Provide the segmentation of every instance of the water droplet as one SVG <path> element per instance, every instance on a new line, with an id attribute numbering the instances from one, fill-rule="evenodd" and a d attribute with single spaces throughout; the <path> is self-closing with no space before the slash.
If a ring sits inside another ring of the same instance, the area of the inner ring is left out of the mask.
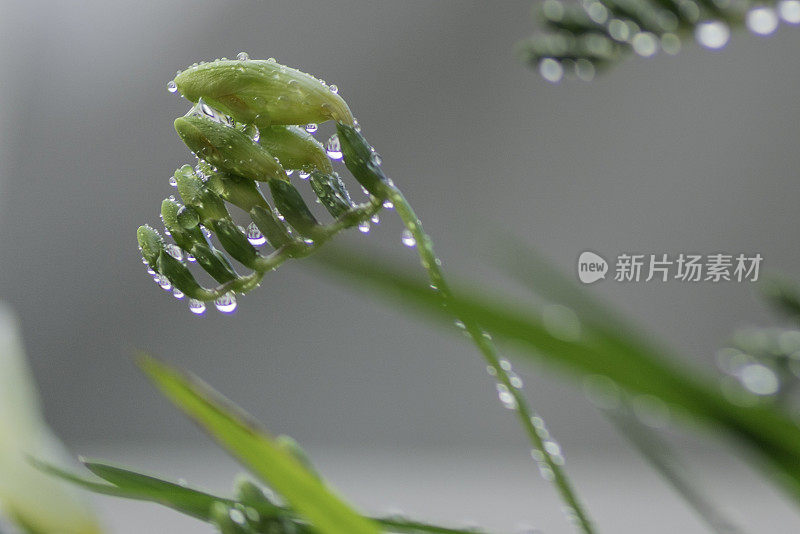
<path id="1" fill-rule="evenodd" d="M 177 178 L 176 180 L 175 176 L 170 176 L 169 181 L 169 185 L 173 187 L 177 188 Z"/>
<path id="2" fill-rule="evenodd" d="M 177 90 L 177 86 L 175 81 L 172 80 L 167 83 L 167 88 L 170 93 L 175 93 Z"/>
<path id="3" fill-rule="evenodd" d="M 738 372 L 739 379 L 744 387 L 751 392 L 757 395 L 772 395 L 778 392 L 780 385 L 777 377 L 774 371 L 764 365 L 757 363 L 752 363 L 742 367 Z"/>
<path id="4" fill-rule="evenodd" d="M 338 86 L 333 84 L 329 86 L 329 89 L 332 93 L 337 94 L 338 92 Z"/>
<path id="5" fill-rule="evenodd" d="M 371 218 L 370 221 L 374 224 L 376 225 L 380 223 L 380 218 L 378 214 L 374 214 Z"/>
<path id="6" fill-rule="evenodd" d="M 778 26 L 779 22 L 778 15 L 772 7 L 761 6 L 751 9 L 746 16 L 746 25 L 750 31 L 756 34 L 766 36 L 774 33 Z"/>
<path id="7" fill-rule="evenodd" d="M 276 59 L 273 57 L 271 57 L 267 59 L 267 62 L 274 63 L 276 63 Z"/>
<path id="8" fill-rule="evenodd" d="M 159 274 L 155 279 L 158 284 L 162 289 L 167 290 L 167 291 L 171 289 L 171 284 L 169 280 L 166 276 Z"/>
<path id="9" fill-rule="evenodd" d="M 411 231 L 405 228 L 402 233 L 401 239 L 403 244 L 408 247 L 412 248 L 416 246 L 416 240 L 413 235 Z"/>
<path id="10" fill-rule="evenodd" d="M 294 172 L 294 170 L 292 169 L 285 169 L 286 174 L 287 176 L 291 176 Z"/>
<path id="11" fill-rule="evenodd" d="M 195 262 L 196 260 L 194 256 L 190 254 L 187 253 L 186 256 L 186 260 L 189 262 Z"/>
<path id="12" fill-rule="evenodd" d="M 544 79 L 552 83 L 559 83 L 563 77 L 564 72 L 561 63 L 552 58 L 543 58 L 539 64 L 539 71 Z"/>
<path id="13" fill-rule="evenodd" d="M 243 526 L 246 522 L 246 518 L 242 511 L 234 508 L 231 508 L 228 515 L 233 522 Z"/>
<path id="14" fill-rule="evenodd" d="M 695 37 L 698 43 L 707 48 L 713 50 L 720 49 L 726 46 L 730 38 L 730 29 L 724 22 L 718 21 L 706 21 L 697 26 L 695 32 Z"/>
<path id="15" fill-rule="evenodd" d="M 778 8 L 780 16 L 787 23 L 795 25 L 800 24 L 800 0 L 784 0 L 778 3 Z"/>
<path id="16" fill-rule="evenodd" d="M 369 233 L 370 229 L 370 223 L 366 221 L 362 221 L 362 222 L 358 224 L 358 229 L 361 233 L 365 234 Z"/>
<path id="17" fill-rule="evenodd" d="M 373 152 L 370 158 L 372 163 L 377 166 L 380 166 L 382 163 L 382 159 L 380 155 L 376 152 Z"/>
<path id="18" fill-rule="evenodd" d="M 183 205 L 176 214 L 176 220 L 180 226 L 186 229 L 190 229 L 196 227 L 200 221 L 198 212 L 194 209 Z"/>
<path id="19" fill-rule="evenodd" d="M 174 297 L 179 300 L 184 298 L 185 294 L 176 287 L 174 287 L 172 291 Z"/>
<path id="20" fill-rule="evenodd" d="M 249 242 L 254 246 L 261 246 L 266 243 L 266 239 L 263 235 L 259 228 L 252 221 L 248 226 L 246 232 L 247 237 Z"/>
<path id="21" fill-rule="evenodd" d="M 236 310 L 237 306 L 236 298 L 232 292 L 230 292 L 218 298 L 214 302 L 215 306 L 220 312 L 228 314 L 232 313 Z"/>
<path id="22" fill-rule="evenodd" d="M 338 135 L 334 134 L 328 139 L 326 146 L 327 155 L 332 159 L 337 160 L 341 159 L 343 155 Z"/>
<path id="23" fill-rule="evenodd" d="M 517 408 L 517 404 L 516 400 L 514 396 L 508 389 L 504 384 L 498 383 L 496 387 L 498 393 L 498 397 L 500 401 L 506 409 L 512 410 Z"/>
<path id="24" fill-rule="evenodd" d="M 183 253 L 181 249 L 177 245 L 173 244 L 168 244 L 165 248 L 166 252 L 175 259 L 179 261 L 183 259 Z"/>
<path id="25" fill-rule="evenodd" d="M 643 57 L 652 57 L 658 50 L 658 40 L 654 34 L 647 32 L 638 32 L 633 38 L 631 42 L 632 47 L 637 54 Z"/>
<path id="26" fill-rule="evenodd" d="M 305 172 L 301 171 L 298 171 L 298 175 L 301 179 L 306 180 L 309 178 L 310 174 L 310 173 Z"/>
<path id="27" fill-rule="evenodd" d="M 318 125 L 315 123 L 310 123 L 305 126 L 305 130 L 309 133 L 315 133 L 318 129 Z"/>
<path id="28" fill-rule="evenodd" d="M 248 54 L 245 52 L 239 52 L 237 55 L 237 59 L 240 61 L 246 61 L 250 59 Z"/>
<path id="29" fill-rule="evenodd" d="M 194 299 L 189 299 L 189 310 L 193 313 L 197 315 L 202 315 L 206 310 L 206 306 L 204 302 Z"/>
<path id="30" fill-rule="evenodd" d="M 392 209 L 394 208 L 394 204 L 391 201 L 387 200 L 383 202 L 383 208 L 388 209 Z"/>

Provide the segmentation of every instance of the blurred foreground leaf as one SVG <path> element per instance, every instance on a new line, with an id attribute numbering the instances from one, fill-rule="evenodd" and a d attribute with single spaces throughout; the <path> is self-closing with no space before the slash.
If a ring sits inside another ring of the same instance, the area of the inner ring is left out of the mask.
<path id="1" fill-rule="evenodd" d="M 654 397 L 679 412 L 744 443 L 764 461 L 783 487 L 796 499 L 800 500 L 800 429 L 788 414 L 772 405 L 740 406 L 724 397 L 714 380 L 641 338 L 601 309 L 587 309 L 582 318 L 567 306 L 548 307 L 545 312 L 457 286 L 444 308 L 440 297 L 427 284 L 409 276 L 398 266 L 340 250 L 327 252 L 319 259 L 331 270 L 350 278 L 359 285 L 365 284 L 383 295 L 410 305 L 417 310 L 450 326 L 454 314 L 474 320 L 498 339 L 512 342 L 522 356 L 586 378 L 603 376 L 630 393 Z"/>
<path id="2" fill-rule="evenodd" d="M 157 503 L 204 521 L 210 520 L 213 503 L 219 502 L 232 505 L 233 501 L 184 486 L 102 463 L 84 461 L 84 465 L 91 471 L 112 485 L 79 476 L 54 466 L 34 460 L 34 464 L 44 471 L 64 479 L 96 493 Z"/>
<path id="3" fill-rule="evenodd" d="M 311 473 L 289 452 L 251 422 L 247 416 L 234 408 L 209 387 L 196 379 L 187 377 L 170 367 L 150 357 L 141 357 L 140 366 L 165 395 L 195 421 L 245 466 L 284 497 L 292 508 L 304 517 L 320 532 L 326 534 L 377 534 L 379 530 L 376 524 L 358 514 L 330 491 L 315 475 Z"/>

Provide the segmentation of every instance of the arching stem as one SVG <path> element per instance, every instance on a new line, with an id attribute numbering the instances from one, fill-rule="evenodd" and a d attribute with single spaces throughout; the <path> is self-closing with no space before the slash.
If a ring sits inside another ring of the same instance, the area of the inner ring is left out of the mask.
<path id="1" fill-rule="evenodd" d="M 594 532 L 590 519 L 577 497 L 562 467 L 563 459 L 560 454 L 551 452 L 546 445 L 549 440 L 549 436 L 543 426 L 542 421 L 530 408 L 518 382 L 512 381 L 507 362 L 501 360 L 491 339 L 476 322 L 468 317 L 459 317 L 456 313 L 456 318 L 464 325 L 464 329 L 484 358 L 490 371 L 494 374 L 502 387 L 502 394 L 511 396 L 504 404 L 514 410 L 532 445 L 542 470 L 548 474 L 552 473 L 552 480 L 568 509 L 568 514 L 583 534 L 590 534 Z M 431 238 L 425 233 L 420 220 L 400 190 L 390 182 L 383 182 L 380 186 L 383 194 L 393 205 L 404 225 L 414 238 L 421 263 L 427 273 L 433 288 L 438 291 L 445 305 L 452 294 L 441 267 L 441 262 L 435 254 Z"/>

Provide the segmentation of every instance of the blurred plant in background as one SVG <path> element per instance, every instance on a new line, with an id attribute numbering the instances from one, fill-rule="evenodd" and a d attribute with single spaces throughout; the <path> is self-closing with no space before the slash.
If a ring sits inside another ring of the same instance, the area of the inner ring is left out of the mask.
<path id="1" fill-rule="evenodd" d="M 26 532 L 33 533 L 94 534 L 102 532 L 97 519 L 83 497 L 68 484 L 46 475 L 31 465 L 27 458 L 33 457 L 56 464 L 68 463 L 69 456 L 63 446 L 49 429 L 42 416 L 37 390 L 26 360 L 16 318 L 10 309 L 0 302 L 0 504 L 6 516 Z"/>
<path id="2" fill-rule="evenodd" d="M 534 15 L 543 30 L 519 44 L 519 51 L 524 61 L 537 68 L 544 79 L 556 84 L 566 76 L 588 81 L 594 78 L 597 72 L 608 68 L 632 53 L 642 57 L 652 57 L 660 51 L 670 55 L 678 54 L 684 41 L 693 39 L 707 49 L 716 50 L 723 48 L 729 43 L 732 29 L 744 27 L 756 35 L 767 36 L 775 33 L 781 21 L 791 25 L 800 25 L 800 0 L 785 0 L 765 2 L 750 0 L 582 0 L 575 2 L 564 2 L 560 0 L 546 0 L 534 6 Z"/>

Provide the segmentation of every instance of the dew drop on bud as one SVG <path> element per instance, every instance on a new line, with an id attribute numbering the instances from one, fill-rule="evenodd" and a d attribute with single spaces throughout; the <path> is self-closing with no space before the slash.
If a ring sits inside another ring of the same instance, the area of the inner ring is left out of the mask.
<path id="1" fill-rule="evenodd" d="M 371 156 L 371 161 L 374 165 L 379 166 L 382 164 L 382 159 L 380 155 L 376 152 L 373 152 Z"/>
<path id="2" fill-rule="evenodd" d="M 237 307 L 237 303 L 234 294 L 231 292 L 229 292 L 214 301 L 215 306 L 219 311 L 223 313 L 230 314 L 234 312 Z"/>
<path id="3" fill-rule="evenodd" d="M 179 261 L 183 259 L 183 254 L 181 249 L 177 245 L 173 244 L 170 244 L 165 247 L 166 252 L 175 259 Z"/>
<path id="4" fill-rule="evenodd" d="M 361 233 L 365 234 L 369 233 L 370 229 L 370 223 L 366 221 L 362 221 L 364 222 L 359 223 L 358 228 Z"/>
<path id="5" fill-rule="evenodd" d="M 237 55 L 237 59 L 240 61 L 246 61 L 250 59 L 248 54 L 245 52 L 239 52 Z"/>
<path id="6" fill-rule="evenodd" d="M 724 22 L 718 21 L 706 21 L 697 26 L 695 32 L 695 37 L 699 44 L 709 49 L 715 50 L 720 49 L 726 46 L 730 38 L 730 28 Z"/>
<path id="7" fill-rule="evenodd" d="M 175 81 L 172 80 L 167 83 L 167 88 L 170 93 L 175 93 L 177 90 L 177 86 L 175 82 Z"/>
<path id="8" fill-rule="evenodd" d="M 329 86 L 330 91 L 335 94 L 338 94 L 338 86 L 333 84 Z"/>
<path id="9" fill-rule="evenodd" d="M 318 129 L 318 125 L 315 123 L 310 123 L 305 126 L 305 130 L 309 133 L 315 133 Z"/>
<path id="10" fill-rule="evenodd" d="M 172 291 L 174 297 L 179 300 L 184 298 L 185 294 L 176 287 L 174 287 Z"/>
<path id="11" fill-rule="evenodd" d="M 552 83 L 556 83 L 560 82 L 564 74 L 564 70 L 560 62 L 552 58 L 543 58 L 539 64 L 539 71 L 543 78 Z"/>
<path id="12" fill-rule="evenodd" d="M 266 239 L 255 223 L 251 222 L 248 226 L 246 232 L 248 240 L 252 246 L 260 246 L 265 245 Z"/>
<path id="13" fill-rule="evenodd" d="M 202 315 L 206 310 L 206 304 L 201 301 L 194 299 L 189 299 L 189 310 L 194 314 L 198 315 Z"/>
<path id="14" fill-rule="evenodd" d="M 173 187 L 177 188 L 177 181 L 175 177 L 173 176 L 172 175 L 169 179 L 169 185 Z"/>
<path id="15" fill-rule="evenodd" d="M 800 24 L 800 0 L 784 0 L 778 3 L 778 8 L 780 16 L 787 23 L 795 25 Z"/>
<path id="16" fill-rule="evenodd" d="M 746 25 L 750 31 L 758 35 L 766 36 L 774 33 L 778 26 L 779 22 L 778 15 L 772 8 L 764 6 L 759 6 L 748 11 L 746 18 Z"/>
<path id="17" fill-rule="evenodd" d="M 406 247 L 412 248 L 416 246 L 416 240 L 413 235 L 411 231 L 405 228 L 402 233 L 402 242 Z"/>
<path id="18" fill-rule="evenodd" d="M 343 155 L 341 148 L 340 142 L 337 134 L 333 134 L 328 140 L 326 146 L 326 151 L 328 156 L 332 159 L 337 160 L 342 159 Z"/>
<path id="19" fill-rule="evenodd" d="M 309 178 L 310 174 L 306 172 L 300 171 L 299 170 L 298 175 L 301 179 L 306 180 Z"/>

